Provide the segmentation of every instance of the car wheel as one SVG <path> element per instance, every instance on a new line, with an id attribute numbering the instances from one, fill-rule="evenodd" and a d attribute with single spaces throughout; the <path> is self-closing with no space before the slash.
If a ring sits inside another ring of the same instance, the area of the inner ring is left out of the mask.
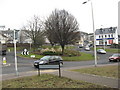
<path id="1" fill-rule="evenodd" d="M 33 66 L 36 68 L 38 68 L 38 66 Z"/>
<path id="2" fill-rule="evenodd" d="M 120 60 L 118 59 L 115 61 L 119 62 Z"/>
<path id="3" fill-rule="evenodd" d="M 111 60 L 108 61 L 111 62 Z"/>

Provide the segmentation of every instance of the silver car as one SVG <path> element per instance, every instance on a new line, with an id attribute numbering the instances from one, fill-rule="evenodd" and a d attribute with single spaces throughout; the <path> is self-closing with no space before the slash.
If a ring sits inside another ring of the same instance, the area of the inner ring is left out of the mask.
<path id="1" fill-rule="evenodd" d="M 102 54 L 106 54 L 106 51 L 102 49 L 98 49 L 97 52 L 97 53 Z"/>
<path id="2" fill-rule="evenodd" d="M 88 47 L 83 48 L 87 51 L 90 51 L 90 48 Z"/>

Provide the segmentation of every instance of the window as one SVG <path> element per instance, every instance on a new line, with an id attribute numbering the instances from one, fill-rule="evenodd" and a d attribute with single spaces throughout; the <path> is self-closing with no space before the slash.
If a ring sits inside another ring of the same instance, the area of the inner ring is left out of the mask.
<path id="1" fill-rule="evenodd" d="M 112 37 L 113 37 L 112 33 L 111 36 Z"/>
<path id="2" fill-rule="evenodd" d="M 109 35 L 108 35 L 109 37 L 111 36 Z"/>
<path id="3" fill-rule="evenodd" d="M 103 39 L 103 34 L 102 37 Z"/>
<path id="4" fill-rule="evenodd" d="M 100 39 L 100 36 L 99 37 Z"/>
<path id="5" fill-rule="evenodd" d="M 107 35 L 104 36 L 107 37 Z"/>

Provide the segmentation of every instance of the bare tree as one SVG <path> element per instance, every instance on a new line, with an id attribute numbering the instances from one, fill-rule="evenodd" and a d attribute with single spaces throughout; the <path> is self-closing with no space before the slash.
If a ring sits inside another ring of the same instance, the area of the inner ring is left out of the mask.
<path id="1" fill-rule="evenodd" d="M 42 22 L 39 17 L 35 16 L 34 16 L 33 20 L 29 21 L 27 26 L 24 26 L 23 30 L 25 30 L 25 32 L 26 36 L 32 39 L 33 43 L 33 44 L 35 47 L 38 46 L 42 45 L 45 41 L 44 34 L 42 30 L 43 30 Z"/>
<path id="2" fill-rule="evenodd" d="M 67 11 L 63 10 L 59 10 L 55 9 L 55 12 L 54 10 L 50 16 L 49 16 L 45 22 L 45 31 L 48 38 L 50 40 L 54 43 L 59 43 L 62 49 L 62 54 L 64 53 L 64 49 L 65 45 L 70 44 L 72 44 L 76 42 L 77 39 L 78 41 L 78 35 L 79 37 L 78 31 L 79 27 L 78 29 L 78 24 L 74 16 L 68 13 Z"/>

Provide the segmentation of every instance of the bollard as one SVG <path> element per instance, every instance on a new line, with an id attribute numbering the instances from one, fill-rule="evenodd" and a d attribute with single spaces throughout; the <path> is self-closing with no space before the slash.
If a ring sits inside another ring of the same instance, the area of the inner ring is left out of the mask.
<path id="1" fill-rule="evenodd" d="M 8 53 L 9 52 L 12 50 L 8 49 Z"/>
<path id="2" fill-rule="evenodd" d="M 3 57 L 3 65 L 6 65 L 7 61 L 6 63 L 6 57 Z"/>

